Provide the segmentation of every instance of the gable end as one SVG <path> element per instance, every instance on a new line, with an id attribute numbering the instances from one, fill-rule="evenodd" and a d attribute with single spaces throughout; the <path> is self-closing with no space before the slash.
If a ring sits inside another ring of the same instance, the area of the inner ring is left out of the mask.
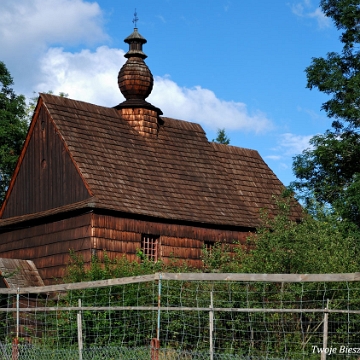
<path id="1" fill-rule="evenodd" d="M 37 109 L 26 140 L 3 206 L 1 214 L 1 218 L 6 218 L 39 212 L 66 205 L 84 200 L 92 196 L 91 191 L 82 176 L 70 154 L 65 142 L 60 135 L 55 126 L 46 108 L 40 99 Z"/>

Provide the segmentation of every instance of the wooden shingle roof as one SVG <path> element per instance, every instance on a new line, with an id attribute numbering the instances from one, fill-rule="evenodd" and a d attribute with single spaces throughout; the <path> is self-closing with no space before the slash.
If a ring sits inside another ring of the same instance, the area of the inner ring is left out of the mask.
<path id="1" fill-rule="evenodd" d="M 47 94 L 41 94 L 38 105 L 46 110 L 50 119 L 76 166 L 91 196 L 91 207 L 113 210 L 125 213 L 178 221 L 185 221 L 213 225 L 236 226 L 254 228 L 260 224 L 259 208 L 272 211 L 274 207 L 272 196 L 280 194 L 285 188 L 256 151 L 212 143 L 207 140 L 204 131 L 199 124 L 163 117 L 157 137 L 143 137 L 125 120 L 115 108 L 108 108 Z"/>
<path id="2" fill-rule="evenodd" d="M 27 260 L 0 258 L 0 287 L 5 287 L 14 289 L 35 286 L 44 286 L 44 283 L 40 276 L 36 267 L 32 261 Z"/>
<path id="3" fill-rule="evenodd" d="M 284 187 L 280 181 L 273 172 L 267 165 L 256 150 L 249 149 L 220 144 L 212 142 L 212 145 L 218 157 L 219 162 L 223 165 L 225 170 L 235 186 L 238 195 L 245 203 L 249 207 L 259 216 L 261 210 L 265 210 L 274 215 L 277 211 L 276 199 L 281 197 Z M 292 216 L 294 220 L 301 218 L 302 209 L 298 203 L 293 200 Z"/>

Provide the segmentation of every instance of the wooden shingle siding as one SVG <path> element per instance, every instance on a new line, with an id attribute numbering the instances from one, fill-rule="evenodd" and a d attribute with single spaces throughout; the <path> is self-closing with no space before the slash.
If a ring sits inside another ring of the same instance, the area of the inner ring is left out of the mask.
<path id="1" fill-rule="evenodd" d="M 42 278 L 46 284 L 53 282 L 55 278 L 63 278 L 66 267 L 70 259 L 70 249 L 75 250 L 80 256 L 81 254 L 86 262 L 90 261 L 91 255 L 91 214 L 89 213 L 80 216 L 26 228 L 11 231 L 1 234 L 0 251 L 2 258 L 13 258 L 33 260 Z"/>
<path id="2" fill-rule="evenodd" d="M 108 215 L 104 215 L 93 213 L 94 218 L 93 225 L 95 229 L 94 232 L 99 239 L 103 233 L 105 239 L 117 239 L 140 242 L 142 237 L 138 234 L 159 234 L 164 239 L 171 237 L 176 241 L 187 243 L 188 239 L 195 239 L 199 241 L 203 241 L 208 240 L 216 242 L 224 242 L 228 243 L 239 242 L 244 243 L 249 232 L 244 229 L 226 230 L 213 229 L 205 227 L 200 227 L 181 224 L 171 224 L 158 221 L 141 220 Z"/>
<path id="3" fill-rule="evenodd" d="M 84 200 L 90 196 L 66 149 L 64 144 L 51 121 L 44 106 L 39 112 L 39 116 L 31 134 L 29 133 L 30 139 L 13 187 L 2 217 L 3 219 L 42 211 Z"/>
<path id="4" fill-rule="evenodd" d="M 130 260 L 138 259 L 135 252 L 141 248 L 141 238 L 142 234 L 159 234 L 160 238 L 159 259 L 167 262 L 171 259 L 176 259 L 184 261 L 190 265 L 198 267 L 201 266 L 201 254 L 205 241 L 218 242 L 229 244 L 230 249 L 238 244 L 244 244 L 249 233 L 248 231 L 239 229 L 236 231 L 212 229 L 181 224 L 169 224 L 158 221 L 141 220 L 93 213 L 93 218 L 94 233 L 93 246 L 98 256 L 102 257 L 104 250 L 111 259 L 124 255 Z"/>

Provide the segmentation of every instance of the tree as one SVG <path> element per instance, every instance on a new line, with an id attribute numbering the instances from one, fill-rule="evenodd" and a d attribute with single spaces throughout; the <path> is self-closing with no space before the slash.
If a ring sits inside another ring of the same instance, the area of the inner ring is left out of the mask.
<path id="1" fill-rule="evenodd" d="M 222 144 L 229 145 L 230 143 L 230 139 L 227 135 L 225 131 L 225 129 L 218 129 L 217 131 L 217 135 L 216 139 L 211 140 L 214 142 L 216 142 Z"/>
<path id="2" fill-rule="evenodd" d="M 291 186 L 307 201 L 314 199 L 338 211 L 341 217 L 349 219 L 360 226 L 360 160 L 360 54 L 359 50 L 360 36 L 360 0 L 321 0 L 320 5 L 326 16 L 332 18 L 338 30 L 342 31 L 340 38 L 343 48 L 341 53 L 329 52 L 326 58 L 313 58 L 310 66 L 306 69 L 307 79 L 307 87 L 311 89 L 315 88 L 331 97 L 321 107 L 333 121 L 331 128 L 322 135 L 315 136 L 310 140 L 311 147 L 294 158 L 293 169 L 297 179 Z"/>
<path id="3" fill-rule="evenodd" d="M 215 244 L 211 251 L 203 250 L 204 270 L 208 272 L 213 271 L 231 273 L 339 273 L 356 272 L 360 265 L 359 253 L 360 249 L 358 238 L 358 228 L 351 222 L 346 220 L 338 221 L 339 215 L 321 208 L 317 210 L 317 219 L 305 212 L 300 222 L 294 221 L 290 218 L 292 202 L 291 197 L 276 199 L 277 215 L 273 218 L 266 213 L 262 213 L 262 224 L 256 229 L 256 233 L 249 234 L 246 244 L 234 248 L 232 253 L 224 244 Z"/>
<path id="4" fill-rule="evenodd" d="M 24 140 L 26 136 L 28 125 L 26 115 L 26 106 L 25 97 L 22 95 L 16 95 L 11 87 L 13 84 L 13 80 L 4 63 L 0 61 L 0 81 L 1 85 L 0 100 L 0 203 L 2 202 L 17 161 L 21 151 Z"/>
<path id="5" fill-rule="evenodd" d="M 304 214 L 301 223 L 293 222 L 289 217 L 290 205 L 286 202 L 279 202 L 279 214 L 273 219 L 265 215 L 263 219 L 263 225 L 257 229 L 256 235 L 249 236 L 248 241 L 249 251 L 242 258 L 241 264 L 243 272 L 266 273 L 339 273 L 355 272 L 360 265 L 359 252 L 358 232 L 354 224 L 346 220 L 338 221 L 338 215 L 325 209 L 318 209 L 316 219 L 308 214 Z"/>

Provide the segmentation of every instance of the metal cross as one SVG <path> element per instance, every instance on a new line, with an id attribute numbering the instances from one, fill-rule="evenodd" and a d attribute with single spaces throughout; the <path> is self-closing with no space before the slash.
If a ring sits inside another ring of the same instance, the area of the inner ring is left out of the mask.
<path id="1" fill-rule="evenodd" d="M 135 8 L 134 19 L 131 21 L 134 23 L 134 27 L 137 28 L 137 21 L 140 19 L 138 19 L 136 10 Z"/>

